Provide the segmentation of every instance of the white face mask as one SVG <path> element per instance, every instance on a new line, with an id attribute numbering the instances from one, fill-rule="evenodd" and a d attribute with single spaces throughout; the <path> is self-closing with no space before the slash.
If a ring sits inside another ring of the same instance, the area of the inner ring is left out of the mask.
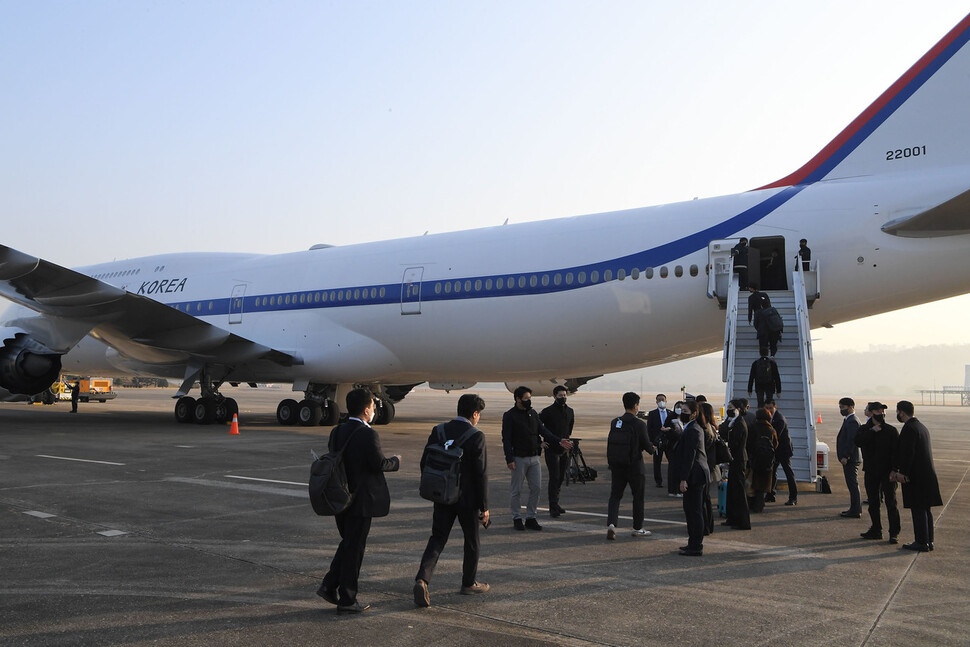
<path id="1" fill-rule="evenodd" d="M 674 412 L 675 414 L 679 415 L 682 413 L 682 409 L 679 407 L 675 407 Z"/>
<path id="2" fill-rule="evenodd" d="M 664 401 L 658 401 L 657 405 L 659 409 L 666 409 L 666 402 Z"/>

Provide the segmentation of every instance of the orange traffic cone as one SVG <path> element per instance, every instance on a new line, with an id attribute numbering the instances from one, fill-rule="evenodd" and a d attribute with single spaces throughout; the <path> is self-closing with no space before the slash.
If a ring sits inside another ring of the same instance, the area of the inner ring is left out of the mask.
<path id="1" fill-rule="evenodd" d="M 234 414 L 229 433 L 229 435 L 239 435 L 238 421 L 237 414 Z"/>
<path id="2" fill-rule="evenodd" d="M 822 418 L 820 413 L 819 412 L 817 419 L 817 424 L 822 424 Z"/>

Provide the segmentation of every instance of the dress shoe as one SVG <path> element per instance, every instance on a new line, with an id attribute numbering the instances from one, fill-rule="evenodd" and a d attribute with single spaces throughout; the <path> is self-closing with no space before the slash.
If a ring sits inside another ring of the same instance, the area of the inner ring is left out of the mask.
<path id="1" fill-rule="evenodd" d="M 416 607 L 430 607 L 430 595 L 427 586 L 427 584 L 424 580 L 418 579 L 415 582 L 413 589 L 414 600 Z"/>
<path id="2" fill-rule="evenodd" d="M 358 603 L 347 605 L 337 605 L 337 613 L 361 613 L 365 611 L 370 608 L 369 604 L 362 605 Z"/>
<path id="3" fill-rule="evenodd" d="M 521 518 L 519 519 L 515 519 L 514 522 L 514 529 L 518 531 L 524 531 L 525 529 L 524 523 L 522 519 Z"/>
<path id="4" fill-rule="evenodd" d="M 610 540 L 615 540 L 616 538 L 615 526 L 613 524 L 609 524 L 608 526 L 607 533 L 607 539 Z"/>
<path id="5" fill-rule="evenodd" d="M 561 513 L 554 509 L 550 509 L 549 513 L 550 517 L 554 518 L 558 518 L 559 517 Z"/>
<path id="6" fill-rule="evenodd" d="M 927 552 L 930 550 L 929 545 L 925 544 L 918 543 L 914 541 L 914 542 L 908 544 L 904 544 L 901 548 L 908 550 L 922 552 Z"/>
<path id="7" fill-rule="evenodd" d="M 767 494 L 765 498 L 765 502 L 768 503 L 772 503 L 776 502 L 776 499 L 774 494 Z"/>
<path id="8" fill-rule="evenodd" d="M 476 581 L 472 586 L 462 586 L 459 593 L 463 595 L 469 595 L 482 594 L 487 592 L 490 590 L 490 586 L 486 583 L 481 583 Z"/>
<path id="9" fill-rule="evenodd" d="M 928 543 L 928 547 L 929 551 L 933 551 L 935 547 L 933 542 Z"/>
<path id="10" fill-rule="evenodd" d="M 682 546 L 677 550 L 681 551 L 685 551 L 690 550 L 690 547 L 687 545 L 683 546 Z"/>
<path id="11" fill-rule="evenodd" d="M 686 556 L 702 556 L 702 550 L 692 550 L 688 549 L 679 551 L 679 555 Z"/>
<path id="12" fill-rule="evenodd" d="M 659 488 L 665 487 L 664 486 L 664 484 L 662 483 L 656 483 L 656 487 Z"/>
<path id="13" fill-rule="evenodd" d="M 538 522 L 535 517 L 526 519 L 525 524 L 525 528 L 530 530 L 541 531 L 542 527 Z"/>
<path id="14" fill-rule="evenodd" d="M 796 506 L 797 504 L 797 499 L 790 499 L 783 505 L 788 506 Z"/>
<path id="15" fill-rule="evenodd" d="M 839 513 L 840 517 L 847 518 L 861 518 L 861 513 L 856 513 L 848 510 Z"/>
<path id="16" fill-rule="evenodd" d="M 318 596 L 319 596 L 329 603 L 334 605 L 338 605 L 338 600 L 337 593 L 335 589 L 328 589 L 323 585 L 321 585 L 316 592 Z"/>
<path id="17" fill-rule="evenodd" d="M 898 537 L 894 535 L 889 537 L 888 543 L 891 544 L 898 544 Z"/>
<path id="18" fill-rule="evenodd" d="M 883 536 L 881 531 L 875 531 L 871 529 L 859 535 L 864 539 L 871 540 L 882 540 Z"/>

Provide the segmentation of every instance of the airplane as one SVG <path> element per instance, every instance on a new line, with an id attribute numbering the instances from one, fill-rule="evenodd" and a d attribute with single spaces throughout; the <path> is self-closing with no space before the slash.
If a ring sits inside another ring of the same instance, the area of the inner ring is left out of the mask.
<path id="1" fill-rule="evenodd" d="M 483 381 L 550 387 L 561 382 L 573 390 L 595 376 L 705 354 L 721 347 L 724 315 L 709 298 L 710 241 L 748 238 L 752 247 L 776 253 L 779 277 L 792 270 L 798 239 L 810 240 L 815 265 L 828 277 L 823 297 L 813 304 L 812 326 L 826 326 L 970 292 L 970 22 L 967 16 L 821 151 L 793 174 L 749 192 L 675 204 L 343 246 L 320 245 L 287 255 L 175 253 L 70 269 L 0 245 L 0 294 L 13 302 L 0 323 L 0 386 L 8 397 L 42 392 L 62 373 L 112 376 L 145 375 L 181 379 L 174 411 L 178 422 L 226 421 L 239 407 L 219 391 L 225 383 L 289 382 L 301 396 L 280 401 L 276 415 L 282 424 L 333 424 L 339 418 L 341 395 L 356 385 L 370 386 L 378 398 L 377 423 L 389 423 L 398 404 L 416 384 L 459 390 Z M 187 395 L 198 382 L 200 398 Z"/>

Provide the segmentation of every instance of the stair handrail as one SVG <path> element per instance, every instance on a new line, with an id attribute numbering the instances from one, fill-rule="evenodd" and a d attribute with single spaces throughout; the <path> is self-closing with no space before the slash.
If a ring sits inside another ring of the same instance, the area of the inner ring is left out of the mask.
<path id="1" fill-rule="evenodd" d="M 814 381 L 814 363 L 806 288 L 800 261 L 793 273 L 793 289 L 795 300 L 795 312 L 798 336 L 801 370 L 801 380 L 808 431 L 807 446 L 809 465 L 816 467 L 815 475 L 812 479 L 813 483 L 817 477 L 816 448 L 817 441 L 816 424 L 812 394 L 812 385 Z"/>
<path id="2" fill-rule="evenodd" d="M 735 280 L 735 275 L 733 270 L 729 276 L 726 309 L 724 344 L 724 352 L 722 360 L 722 381 L 726 383 L 727 400 L 731 399 L 734 388 L 734 370 L 738 309 L 738 286 Z"/>

